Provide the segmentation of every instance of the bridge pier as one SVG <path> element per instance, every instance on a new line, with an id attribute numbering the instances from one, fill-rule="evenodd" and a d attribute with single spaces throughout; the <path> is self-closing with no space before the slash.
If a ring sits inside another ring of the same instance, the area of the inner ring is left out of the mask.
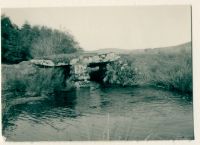
<path id="1" fill-rule="evenodd" d="M 80 65 L 82 64 L 76 64 L 72 66 L 71 65 L 70 74 L 72 79 L 75 83 L 75 85 L 77 88 L 81 87 L 88 86 L 90 82 L 90 78 L 89 73 L 87 67 L 87 65 L 86 64 Z"/>

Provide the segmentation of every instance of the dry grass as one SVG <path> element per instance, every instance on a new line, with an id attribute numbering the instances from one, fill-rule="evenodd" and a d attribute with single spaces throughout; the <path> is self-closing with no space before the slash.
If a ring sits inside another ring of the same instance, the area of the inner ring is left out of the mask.
<path id="1" fill-rule="evenodd" d="M 42 93 L 43 92 L 51 92 L 62 87 L 63 86 L 64 76 L 63 69 L 61 68 L 53 69 L 55 68 L 40 68 L 32 65 L 31 63 L 27 62 L 23 62 L 17 65 L 2 65 L 2 90 L 8 92 L 14 92 L 21 93 L 34 92 L 38 94 L 38 95 Z"/>
<path id="2" fill-rule="evenodd" d="M 137 80 L 137 84 L 142 85 L 153 85 L 166 88 L 166 89 L 178 91 L 185 93 L 192 93 L 192 60 L 191 47 L 187 46 L 189 47 L 184 47 L 178 51 L 176 50 L 167 52 L 169 51 L 166 50 L 162 51 L 162 49 L 158 50 L 151 50 L 155 53 L 151 53 L 151 51 L 146 52 L 139 54 L 133 54 L 121 56 L 125 59 L 133 63 L 129 66 L 131 67 L 135 67 L 138 73 L 137 76 L 139 79 Z"/>

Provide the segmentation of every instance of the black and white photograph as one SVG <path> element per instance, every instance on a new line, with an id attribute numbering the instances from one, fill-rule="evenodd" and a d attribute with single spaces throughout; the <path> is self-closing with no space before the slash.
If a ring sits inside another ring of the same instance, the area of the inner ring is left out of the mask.
<path id="1" fill-rule="evenodd" d="M 193 89 L 193 63 L 192 58 L 193 54 L 192 25 L 192 5 L 161 5 L 117 6 L 43 7 L 1 8 L 1 113 L 2 135 L 7 142 L 42 141 L 140 141 L 163 140 L 194 140 Z"/>

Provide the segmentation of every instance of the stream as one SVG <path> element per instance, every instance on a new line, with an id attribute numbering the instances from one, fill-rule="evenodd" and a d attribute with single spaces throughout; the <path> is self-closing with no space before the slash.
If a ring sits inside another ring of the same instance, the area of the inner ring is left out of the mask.
<path id="1" fill-rule="evenodd" d="M 82 88 L 75 91 L 67 92 L 61 92 L 49 97 L 49 99 L 35 101 L 24 104 L 12 106 L 9 111 L 6 119 L 3 123 L 3 134 L 8 141 L 73 141 L 96 140 L 171 140 L 194 139 L 193 124 L 193 105 L 191 100 L 189 100 L 187 95 L 172 92 L 157 88 L 147 87 L 139 88 L 105 88 L 101 87 L 97 89 Z"/>

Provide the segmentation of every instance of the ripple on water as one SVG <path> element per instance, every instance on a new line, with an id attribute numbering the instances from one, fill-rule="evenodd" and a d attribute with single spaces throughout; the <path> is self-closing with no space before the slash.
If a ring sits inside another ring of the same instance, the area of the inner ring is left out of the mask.
<path id="1" fill-rule="evenodd" d="M 14 107 L 14 108 L 10 110 L 7 122 L 4 122 L 5 130 L 4 128 L 4 133 L 8 140 L 14 140 L 23 141 L 27 140 L 31 141 L 46 140 L 105 140 L 109 139 L 114 140 L 133 140 L 156 139 L 193 139 L 194 136 L 193 131 L 193 120 L 192 103 L 179 94 L 153 88 L 101 88 L 90 91 L 90 89 L 81 89 L 69 94 L 66 93 L 51 99 L 36 102 Z"/>

